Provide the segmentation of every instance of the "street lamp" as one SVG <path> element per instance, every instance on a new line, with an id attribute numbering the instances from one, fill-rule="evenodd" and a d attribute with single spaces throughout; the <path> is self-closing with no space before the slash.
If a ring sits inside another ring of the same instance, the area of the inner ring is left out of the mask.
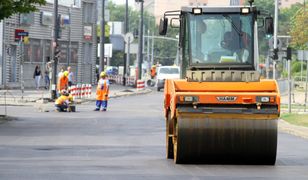
<path id="1" fill-rule="evenodd" d="M 138 79 L 141 79 L 142 73 L 142 67 L 143 55 L 143 51 L 142 53 L 143 49 L 143 6 L 144 0 L 135 0 L 138 4 L 140 1 L 140 16 L 139 33 L 139 40 L 138 57 Z"/>
<path id="2" fill-rule="evenodd" d="M 105 39 L 105 16 L 104 18 L 105 10 L 105 0 L 102 0 L 102 9 L 101 13 L 102 11 L 101 18 L 101 29 L 100 46 L 100 54 L 99 69 L 99 73 L 103 71 L 104 71 L 105 67 L 104 68 L 105 58 L 105 53 L 104 49 Z"/>
<path id="3" fill-rule="evenodd" d="M 57 81 L 57 68 L 58 58 L 56 56 L 56 47 L 58 47 L 58 43 L 59 27 L 58 9 L 58 0 L 54 0 L 54 37 L 52 46 L 54 49 L 53 60 L 54 58 L 53 74 L 52 79 L 53 77 L 53 81 L 51 93 L 51 97 L 52 99 L 56 99 L 57 97 L 56 89 Z"/>

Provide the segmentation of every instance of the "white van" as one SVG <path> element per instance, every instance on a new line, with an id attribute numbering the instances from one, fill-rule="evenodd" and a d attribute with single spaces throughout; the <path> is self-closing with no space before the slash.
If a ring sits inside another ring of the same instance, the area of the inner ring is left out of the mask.
<path id="1" fill-rule="evenodd" d="M 159 66 L 156 72 L 157 72 L 156 76 L 157 80 L 157 91 L 161 91 L 159 90 L 165 87 L 164 86 L 165 79 L 180 79 L 180 68 L 177 66 Z"/>

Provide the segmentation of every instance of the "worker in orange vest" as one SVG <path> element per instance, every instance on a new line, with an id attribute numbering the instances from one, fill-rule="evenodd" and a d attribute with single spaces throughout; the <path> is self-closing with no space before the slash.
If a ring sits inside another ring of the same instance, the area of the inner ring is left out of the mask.
<path id="1" fill-rule="evenodd" d="M 69 75 L 68 71 L 64 71 L 61 77 L 59 77 L 57 89 L 60 94 L 61 92 L 61 91 L 65 89 L 66 91 L 68 87 L 68 75 Z"/>
<path id="2" fill-rule="evenodd" d="M 102 106 L 102 111 L 106 111 L 107 109 L 108 96 L 109 92 L 109 88 L 110 84 L 108 78 L 107 80 L 107 76 L 105 72 L 101 72 L 100 75 L 100 79 L 99 79 L 96 91 L 96 107 L 95 111 L 99 111 Z"/>
<path id="3" fill-rule="evenodd" d="M 156 75 L 156 66 L 154 64 L 151 68 L 151 77 L 153 80 Z"/>

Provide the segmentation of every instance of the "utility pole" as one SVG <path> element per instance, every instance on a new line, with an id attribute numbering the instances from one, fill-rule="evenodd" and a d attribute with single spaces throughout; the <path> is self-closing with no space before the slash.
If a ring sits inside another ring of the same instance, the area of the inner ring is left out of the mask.
<path id="1" fill-rule="evenodd" d="M 21 72 L 21 82 L 20 80 L 21 84 L 21 89 L 22 95 L 21 99 L 23 100 L 24 92 L 24 72 L 23 70 L 24 66 L 23 68 L 24 60 L 24 48 L 23 37 L 22 35 L 20 40 L 21 54 L 21 58 L 20 56 L 21 62 L 21 66 L 20 64 L 21 68 L 20 66 Z"/>
<path id="2" fill-rule="evenodd" d="M 278 24 L 278 0 L 275 0 L 275 12 L 274 27 L 274 37 L 273 35 L 274 41 L 274 53 L 278 53 L 277 44 L 277 40 Z M 277 56 L 275 55 L 273 59 L 273 79 L 276 79 L 276 62 L 278 58 L 276 59 Z"/>
<path id="3" fill-rule="evenodd" d="M 151 53 L 151 66 L 154 65 L 154 32 L 152 32 L 152 39 L 151 37 L 152 41 L 151 46 L 152 44 Z"/>
<path id="4" fill-rule="evenodd" d="M 142 70 L 143 54 L 143 4 L 144 0 L 136 0 L 136 2 L 140 2 L 140 16 L 139 33 L 139 42 L 138 55 L 139 53 L 138 58 L 138 79 L 141 79 L 142 74 Z"/>
<path id="5" fill-rule="evenodd" d="M 72 8 L 72 4 L 69 8 L 69 27 L 68 42 L 69 40 L 67 55 L 67 65 L 68 67 L 71 60 L 71 21 L 72 23 L 71 18 Z"/>
<path id="6" fill-rule="evenodd" d="M 148 28 L 147 35 L 148 35 L 147 40 L 147 59 L 149 68 L 148 66 L 148 68 L 151 69 L 151 65 L 150 62 L 151 64 L 150 57 L 150 31 Z"/>
<path id="7" fill-rule="evenodd" d="M 287 54 L 286 58 L 287 56 L 288 70 L 288 113 L 291 113 L 291 89 L 292 85 L 291 80 L 291 60 L 292 56 L 291 49 L 290 47 L 287 47 Z"/>
<path id="8" fill-rule="evenodd" d="M 124 62 L 124 68 L 123 68 L 124 70 L 123 75 L 124 73 L 123 80 L 123 86 L 127 85 L 126 84 L 126 78 L 128 75 L 129 69 L 128 71 L 129 66 L 130 65 L 126 63 L 129 63 L 129 56 L 128 58 L 126 57 L 130 55 L 129 52 L 129 47 L 127 53 L 126 54 L 124 50 L 124 58 L 123 56 Z M 125 11 L 125 30 L 124 34 L 126 35 L 129 31 L 129 25 L 128 27 L 129 22 L 128 17 L 128 0 L 126 0 Z M 124 42 L 129 46 L 129 42 Z"/>
<path id="9" fill-rule="evenodd" d="M 54 0 L 54 41 L 52 45 L 54 49 L 58 48 L 58 40 L 59 30 L 58 7 L 58 0 Z M 51 97 L 52 99 L 56 99 L 57 97 L 56 89 L 57 83 L 57 69 L 58 57 L 56 56 L 57 50 L 54 50 L 53 59 L 54 59 L 53 68 L 53 81 L 51 93 Z"/>
<path id="10" fill-rule="evenodd" d="M 100 54 L 99 69 L 99 73 L 103 71 L 104 71 L 105 67 L 104 68 L 105 60 L 104 44 L 105 42 L 105 16 L 104 18 L 105 10 L 105 0 L 102 0 L 102 7 L 101 24 L 101 29 L 100 46 Z"/>

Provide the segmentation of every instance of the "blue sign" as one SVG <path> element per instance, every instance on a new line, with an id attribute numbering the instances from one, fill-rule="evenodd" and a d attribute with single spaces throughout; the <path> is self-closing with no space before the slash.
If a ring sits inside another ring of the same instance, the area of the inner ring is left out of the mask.
<path id="1" fill-rule="evenodd" d="M 19 32 L 18 31 L 17 36 L 28 36 L 29 34 L 29 32 Z"/>

